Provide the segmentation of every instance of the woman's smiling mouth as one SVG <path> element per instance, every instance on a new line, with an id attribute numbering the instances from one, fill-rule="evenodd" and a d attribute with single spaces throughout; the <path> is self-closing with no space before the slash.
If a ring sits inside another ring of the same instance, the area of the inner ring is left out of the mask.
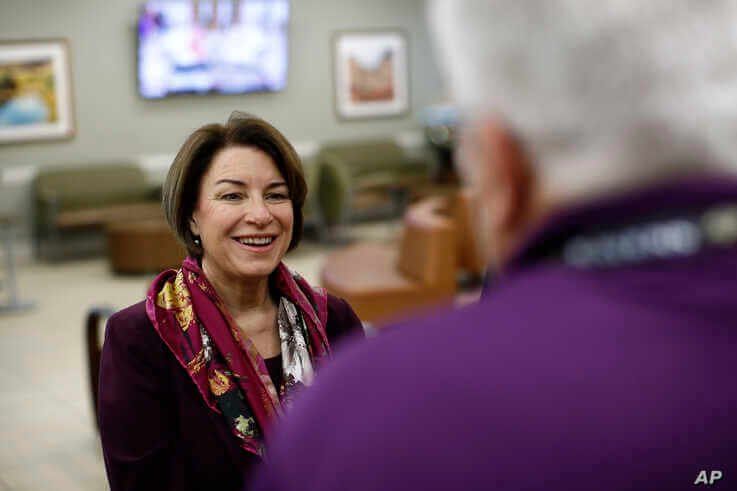
<path id="1" fill-rule="evenodd" d="M 233 240 L 237 242 L 241 245 L 250 250 L 262 252 L 270 249 L 275 242 L 277 235 L 254 235 L 252 236 L 247 236 L 233 237 Z"/>

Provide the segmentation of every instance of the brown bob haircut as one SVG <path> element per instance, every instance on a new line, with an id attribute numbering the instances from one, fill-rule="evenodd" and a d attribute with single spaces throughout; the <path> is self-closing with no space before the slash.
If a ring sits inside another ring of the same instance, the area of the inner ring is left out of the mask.
<path id="1" fill-rule="evenodd" d="M 162 204 L 165 216 L 169 224 L 186 248 L 189 255 L 199 258 L 203 255 L 203 248 L 194 243 L 195 238 L 190 228 L 190 222 L 198 199 L 200 183 L 217 153 L 223 149 L 235 146 L 247 146 L 259 149 L 271 157 L 286 182 L 292 204 L 294 217 L 291 241 L 288 250 L 295 248 L 301 239 L 303 230 L 303 206 L 307 192 L 306 185 L 299 156 L 283 134 L 266 121 L 250 114 L 236 111 L 232 113 L 226 124 L 209 124 L 201 127 L 192 133 L 183 144 L 169 169 L 162 191 Z"/>

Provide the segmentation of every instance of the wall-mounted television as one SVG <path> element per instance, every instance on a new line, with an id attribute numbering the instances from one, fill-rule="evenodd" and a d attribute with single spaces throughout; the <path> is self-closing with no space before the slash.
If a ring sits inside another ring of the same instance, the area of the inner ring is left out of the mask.
<path id="1" fill-rule="evenodd" d="M 289 0 L 150 0 L 141 6 L 137 25 L 138 41 L 138 90 L 142 97 L 152 99 L 181 94 L 235 94 L 279 91 L 285 87 L 287 79 Z"/>

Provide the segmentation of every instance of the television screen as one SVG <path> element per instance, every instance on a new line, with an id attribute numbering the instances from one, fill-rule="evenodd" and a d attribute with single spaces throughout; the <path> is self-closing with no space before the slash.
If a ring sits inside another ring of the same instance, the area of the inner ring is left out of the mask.
<path id="1" fill-rule="evenodd" d="M 286 86 L 288 49 L 287 30 L 289 11 L 289 0 L 151 0 L 142 5 L 138 23 L 138 84 L 140 94 L 145 98 L 160 98 L 176 94 L 194 94 L 211 93 L 234 94 L 262 91 L 280 91 Z"/>

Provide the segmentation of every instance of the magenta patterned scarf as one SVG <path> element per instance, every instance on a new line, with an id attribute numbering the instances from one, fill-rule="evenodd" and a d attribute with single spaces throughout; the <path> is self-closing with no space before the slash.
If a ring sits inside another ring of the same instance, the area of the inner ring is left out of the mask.
<path id="1" fill-rule="evenodd" d="M 184 260 L 181 269 L 164 271 L 154 280 L 147 294 L 146 305 L 147 314 L 158 334 L 194 382 L 207 405 L 215 412 L 222 414 L 243 450 L 263 456 L 264 435 L 269 433 L 272 421 L 281 414 L 288 397 L 280 397 L 270 377 L 264 361 L 248 338 L 241 336 L 240 331 L 195 259 L 189 257 Z M 330 353 L 325 327 L 327 319 L 327 296 L 323 289 L 311 287 L 307 282 L 280 263 L 271 276 L 271 286 L 280 295 L 278 320 L 287 389 L 311 383 L 313 364 L 319 365 Z"/>

